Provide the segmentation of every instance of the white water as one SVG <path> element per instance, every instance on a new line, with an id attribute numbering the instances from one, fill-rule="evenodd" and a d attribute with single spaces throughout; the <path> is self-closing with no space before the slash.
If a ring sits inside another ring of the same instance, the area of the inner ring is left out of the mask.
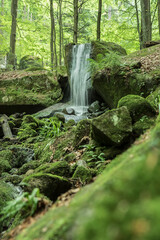
<path id="1" fill-rule="evenodd" d="M 90 58 L 91 46 L 91 44 L 81 44 L 79 45 L 74 45 L 72 51 L 72 58 L 71 77 L 71 101 L 77 115 L 79 115 L 83 114 L 86 110 L 88 106 L 88 93 L 87 89 L 90 82 L 89 62 L 87 59 Z"/>

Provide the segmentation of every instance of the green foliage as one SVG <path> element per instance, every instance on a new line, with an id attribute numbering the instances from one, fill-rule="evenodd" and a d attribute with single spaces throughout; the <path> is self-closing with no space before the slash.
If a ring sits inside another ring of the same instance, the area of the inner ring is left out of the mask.
<path id="1" fill-rule="evenodd" d="M 80 146 L 84 148 L 85 146 L 86 150 L 84 154 L 84 156 L 88 165 L 88 166 L 93 167 L 97 169 L 99 169 L 103 164 L 104 166 L 106 161 L 105 156 L 106 155 L 102 152 L 97 154 L 95 151 L 95 146 L 91 144 L 86 145 Z"/>
<path id="2" fill-rule="evenodd" d="M 43 124 L 38 130 L 40 139 L 42 140 L 46 138 L 50 138 L 54 137 L 59 136 L 61 127 L 61 122 L 59 121 L 55 121 L 54 118 L 51 118 L 47 119 L 41 120 L 41 124 Z"/>
<path id="3" fill-rule="evenodd" d="M 114 52 L 109 52 L 111 53 L 106 53 L 105 56 L 102 54 L 98 54 L 96 59 L 97 60 L 89 59 L 90 63 L 90 70 L 92 74 L 94 74 L 98 71 L 100 71 L 104 69 L 108 69 L 113 73 L 117 72 L 119 69 L 121 65 L 121 58 L 118 54 Z"/>
<path id="4" fill-rule="evenodd" d="M 35 212 L 37 208 L 38 201 L 40 196 L 40 193 L 38 188 L 34 188 L 36 189 L 33 189 L 32 193 L 25 192 L 21 195 L 19 196 L 15 199 L 7 202 L 6 206 L 1 210 L 0 215 L 2 216 L 0 220 L 2 222 L 5 220 L 9 221 L 13 218 L 19 213 L 21 213 L 22 217 L 32 216 Z"/>

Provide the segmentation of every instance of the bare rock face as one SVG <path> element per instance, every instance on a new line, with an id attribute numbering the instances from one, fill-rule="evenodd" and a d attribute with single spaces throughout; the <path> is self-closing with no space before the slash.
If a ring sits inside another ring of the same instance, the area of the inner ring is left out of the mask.
<path id="1" fill-rule="evenodd" d="M 129 113 L 128 109 L 124 106 L 120 108 L 112 110 L 106 112 L 100 116 L 92 120 L 92 138 L 98 142 L 103 145 L 110 146 L 119 146 L 129 141 L 131 133 L 132 133 L 132 120 Z"/>

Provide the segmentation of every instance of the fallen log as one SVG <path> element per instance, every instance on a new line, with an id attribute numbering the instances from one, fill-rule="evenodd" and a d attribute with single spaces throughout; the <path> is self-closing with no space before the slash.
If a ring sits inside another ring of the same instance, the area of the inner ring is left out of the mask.
<path id="1" fill-rule="evenodd" d="M 3 133 L 5 138 L 13 139 L 13 137 L 8 121 L 8 117 L 4 114 L 3 114 L 0 119 L 0 122 L 2 127 Z"/>

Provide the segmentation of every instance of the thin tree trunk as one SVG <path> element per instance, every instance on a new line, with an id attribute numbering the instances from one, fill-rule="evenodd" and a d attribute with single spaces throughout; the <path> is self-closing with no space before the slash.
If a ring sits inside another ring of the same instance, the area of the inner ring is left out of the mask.
<path id="1" fill-rule="evenodd" d="M 1 14 L 3 17 L 4 13 L 4 0 L 1 0 Z"/>
<path id="2" fill-rule="evenodd" d="M 144 47 L 146 42 L 151 41 L 152 29 L 151 19 L 150 4 L 150 0 L 141 0 L 141 19 L 142 27 L 141 25 L 142 37 L 142 48 Z"/>
<path id="3" fill-rule="evenodd" d="M 53 72 L 54 59 L 54 55 L 53 42 L 53 30 L 54 32 L 53 28 L 54 30 L 53 21 L 53 17 L 54 19 L 53 12 L 53 0 L 50 0 L 50 12 L 51 26 L 51 30 L 50 41 L 50 45 L 51 59 L 51 68 Z"/>
<path id="4" fill-rule="evenodd" d="M 16 57 L 15 56 L 16 39 L 16 35 L 17 19 L 17 12 L 18 4 L 18 0 L 12 0 L 11 8 L 12 22 L 11 28 L 10 41 L 10 49 L 9 60 L 8 58 L 9 64 L 10 64 L 14 66 L 15 66 Z"/>
<path id="5" fill-rule="evenodd" d="M 73 41 L 76 45 L 78 41 L 78 0 L 73 0 L 74 12 L 74 27 L 73 31 L 74 29 Z"/>
<path id="6" fill-rule="evenodd" d="M 158 22 L 159 34 L 160 36 L 160 0 L 158 0 Z"/>
<path id="7" fill-rule="evenodd" d="M 137 29 L 139 37 L 140 48 L 142 48 L 142 39 L 140 27 L 140 22 L 138 10 L 138 5 L 137 0 L 135 0 L 136 16 L 137 22 Z"/>
<path id="8" fill-rule="evenodd" d="M 59 0 L 59 64 L 61 67 L 62 59 L 62 0 Z"/>
<path id="9" fill-rule="evenodd" d="M 57 59 L 56 44 L 56 33 L 55 26 L 54 13 L 53 4 L 53 0 L 50 0 L 50 10 L 51 26 L 51 32 L 50 43 L 51 59 L 51 68 L 53 72 L 54 61 L 55 59 L 55 67 L 57 67 Z"/>
<path id="10" fill-rule="evenodd" d="M 100 41 L 101 29 L 101 21 L 102 7 L 102 0 L 99 0 L 98 9 L 97 25 L 97 40 Z"/>

